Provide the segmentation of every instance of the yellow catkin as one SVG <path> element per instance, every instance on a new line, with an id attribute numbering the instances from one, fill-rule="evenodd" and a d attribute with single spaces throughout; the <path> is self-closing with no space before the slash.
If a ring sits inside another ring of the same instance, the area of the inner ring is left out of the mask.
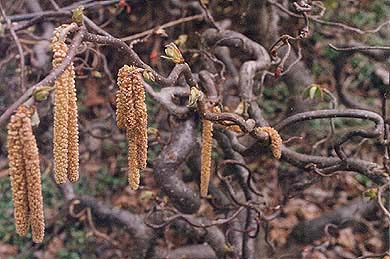
<path id="1" fill-rule="evenodd" d="M 25 161 L 25 173 L 27 184 L 28 203 L 30 215 L 30 221 L 32 232 L 32 238 L 34 242 L 39 243 L 43 242 L 44 234 L 44 220 L 43 201 L 41 185 L 41 178 L 38 149 L 35 137 L 32 130 L 31 119 L 27 117 L 23 119 L 22 126 L 20 133 L 23 146 L 23 157 Z"/>
<path id="2" fill-rule="evenodd" d="M 16 231 L 18 234 L 23 236 L 27 234 L 29 227 L 29 213 L 27 191 L 27 184 L 25 174 L 25 160 L 23 157 L 23 144 L 19 133 L 22 127 L 23 119 L 31 115 L 31 111 L 25 106 L 20 106 L 16 112 L 11 118 L 8 127 L 7 145 L 10 170 L 9 171 L 11 182 L 13 200 Z"/>
<path id="3" fill-rule="evenodd" d="M 145 101 L 145 95 L 144 88 L 140 76 L 142 74 L 138 73 L 133 76 L 136 77 L 133 81 L 134 95 L 134 107 L 136 123 L 135 130 L 136 134 L 137 146 L 137 156 L 139 169 L 143 169 L 146 168 L 147 162 L 147 147 L 148 143 L 147 130 L 147 109 Z"/>
<path id="4" fill-rule="evenodd" d="M 242 133 L 242 132 L 241 128 L 237 125 L 228 125 L 230 126 L 225 126 L 226 129 L 233 132 L 238 133 Z"/>
<path id="5" fill-rule="evenodd" d="M 118 128 L 125 128 L 127 129 L 135 127 L 136 123 L 134 111 L 134 105 L 133 82 L 133 78 L 130 76 L 135 68 L 125 65 L 119 70 L 118 75 L 118 82 L 119 89 L 117 93 L 117 99 L 116 97 L 117 102 L 116 119 Z"/>
<path id="6" fill-rule="evenodd" d="M 124 93 L 126 90 L 125 89 L 121 89 L 122 81 L 118 74 L 118 81 L 117 83 L 119 87 L 119 89 L 116 94 L 116 119 L 117 127 L 120 128 L 125 128 L 125 104 L 125 97 Z M 131 91 L 132 90 L 128 90 L 126 91 Z"/>
<path id="7" fill-rule="evenodd" d="M 55 83 L 54 117 L 53 142 L 54 166 L 55 179 L 56 183 L 61 184 L 66 182 L 68 166 L 68 107 L 69 103 L 68 92 L 68 83 L 70 75 L 67 68 L 57 79 Z M 61 64 L 66 55 L 67 47 L 64 42 L 53 42 L 53 67 L 56 68 Z"/>
<path id="8" fill-rule="evenodd" d="M 70 182 L 76 182 L 79 177 L 79 140 L 78 123 L 77 100 L 75 84 L 75 75 L 73 63 L 68 67 L 69 72 L 68 85 L 68 178 Z"/>
<path id="9" fill-rule="evenodd" d="M 17 233 L 21 235 L 26 235 L 30 224 L 31 224 L 33 241 L 37 243 L 42 242 L 44 237 L 44 222 L 43 201 L 41 185 L 41 179 L 38 148 L 32 128 L 31 118 L 36 108 L 22 105 L 11 118 L 11 121 L 8 127 L 8 138 L 7 145 L 9 154 L 10 166 L 10 173 L 14 204 L 14 214 Z"/>
<path id="10" fill-rule="evenodd" d="M 129 132 L 127 132 L 128 144 L 128 179 L 129 185 L 132 190 L 136 190 L 139 188 L 140 178 L 140 173 L 137 156 L 137 151 L 138 147 L 137 146 L 136 137 L 133 133 Z"/>
<path id="11" fill-rule="evenodd" d="M 281 157 L 281 149 L 283 141 L 278 132 L 278 131 L 271 127 L 259 127 L 255 129 L 258 131 L 266 132 L 269 136 L 271 140 L 270 148 L 271 148 L 272 153 L 275 158 L 280 159 Z"/>
<path id="12" fill-rule="evenodd" d="M 145 100 L 145 94 L 141 74 L 135 67 L 125 65 L 118 71 L 118 83 L 119 89 L 116 97 L 117 105 L 116 116 L 117 126 L 120 128 L 125 128 L 127 136 L 129 149 L 128 160 L 129 169 L 128 178 L 130 187 L 135 190 L 139 188 L 140 175 L 140 171 L 146 167 L 147 163 L 147 110 Z"/>
<path id="13" fill-rule="evenodd" d="M 200 188 L 200 192 L 202 197 L 206 197 L 208 193 L 208 188 L 210 179 L 211 163 L 212 142 L 213 130 L 213 125 L 211 121 L 203 119 L 202 122 L 202 135 L 201 158 L 201 169 Z"/>

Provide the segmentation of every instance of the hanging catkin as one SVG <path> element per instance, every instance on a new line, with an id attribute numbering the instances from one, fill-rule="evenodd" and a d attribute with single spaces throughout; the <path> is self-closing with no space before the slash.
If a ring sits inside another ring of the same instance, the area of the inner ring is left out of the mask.
<path id="1" fill-rule="evenodd" d="M 25 172 L 27 183 L 28 202 L 29 206 L 30 217 L 30 221 L 32 232 L 32 237 L 34 242 L 39 243 L 43 241 L 44 235 L 44 222 L 43 201 L 41 185 L 41 177 L 39 161 L 39 155 L 36 140 L 33 134 L 32 129 L 31 120 L 28 116 L 23 119 L 21 131 L 20 133 L 23 145 L 23 152 L 25 163 Z"/>
<path id="2" fill-rule="evenodd" d="M 29 215 L 27 191 L 27 183 L 25 175 L 25 161 L 23 155 L 23 145 L 20 136 L 20 130 L 22 127 L 22 122 L 23 118 L 30 117 L 32 113 L 26 106 L 20 106 L 17 110 L 15 114 L 11 116 L 10 123 L 8 124 L 7 147 L 8 151 L 9 167 L 10 167 L 9 171 L 11 183 L 13 200 L 16 231 L 18 234 L 23 236 L 27 234 L 29 226 Z"/>
<path id="3" fill-rule="evenodd" d="M 271 142 L 270 146 L 271 150 L 272 153 L 275 158 L 280 159 L 281 157 L 281 149 L 283 141 L 278 132 L 278 131 L 271 127 L 258 127 L 254 129 L 261 132 L 265 132 L 269 135 Z"/>
<path id="4" fill-rule="evenodd" d="M 241 128 L 237 125 L 228 125 L 230 126 L 225 126 L 226 129 L 233 132 L 238 133 L 242 133 L 242 132 Z"/>
<path id="5" fill-rule="evenodd" d="M 128 142 L 128 179 L 130 187 L 134 190 L 138 189 L 140 180 L 140 171 L 146 167 L 147 161 L 147 110 L 145 102 L 145 94 L 141 77 L 141 73 L 135 67 L 125 65 L 118 71 L 118 83 L 119 89 L 117 92 L 116 99 L 117 105 L 116 116 L 117 126 L 120 128 L 125 128 Z"/>
<path id="6" fill-rule="evenodd" d="M 116 119 L 118 128 L 124 128 L 129 129 L 135 127 L 136 123 L 134 111 L 134 101 L 133 86 L 132 88 L 133 80 L 129 76 L 131 72 L 132 68 L 126 65 L 120 69 L 118 73 L 118 82 L 119 90 L 117 91 L 116 98 L 117 107 L 116 114 Z"/>
<path id="7" fill-rule="evenodd" d="M 57 79 L 54 84 L 55 88 L 54 107 L 54 117 L 53 140 L 54 167 L 55 179 L 56 183 L 61 184 L 66 182 L 67 175 L 68 159 L 68 96 L 68 87 L 69 71 L 66 69 Z M 55 42 L 53 45 L 53 67 L 56 68 L 61 64 L 66 55 L 67 47 L 64 42 Z"/>
<path id="8" fill-rule="evenodd" d="M 68 88 L 68 177 L 69 181 L 74 182 L 78 181 L 79 175 L 79 143 L 78 121 L 77 102 L 75 83 L 75 74 L 73 64 L 72 62 L 68 69 L 69 69 Z"/>
<path id="9" fill-rule="evenodd" d="M 129 145 L 128 150 L 128 182 L 131 189 L 136 190 L 138 189 L 140 180 L 140 172 L 138 162 L 137 151 L 138 147 L 132 132 L 127 132 L 128 144 Z"/>
<path id="10" fill-rule="evenodd" d="M 10 172 L 11 182 L 14 204 L 14 214 L 17 234 L 26 235 L 30 224 L 31 224 L 33 241 L 38 243 L 43 241 L 44 235 L 44 221 L 43 202 L 41 186 L 41 178 L 39 160 L 39 155 L 36 140 L 32 130 L 31 117 L 36 108 L 22 105 L 18 108 L 16 112 L 11 118 L 8 128 L 8 136 L 7 140 L 8 156 L 10 163 Z"/>
<path id="11" fill-rule="evenodd" d="M 147 162 L 147 147 L 148 143 L 147 130 L 147 109 L 145 101 L 145 94 L 141 78 L 141 74 L 139 73 L 133 76 L 137 77 L 134 80 L 135 84 L 134 85 L 134 97 L 135 95 L 134 105 L 135 117 L 137 121 L 135 129 L 135 140 L 137 140 L 137 153 L 138 165 L 140 169 L 146 168 Z"/>
<path id="12" fill-rule="evenodd" d="M 200 188 L 200 192 L 202 197 L 206 197 L 208 193 L 208 189 L 210 177 L 211 165 L 212 140 L 213 132 L 213 124 L 210 120 L 203 119 L 202 122 L 202 134 L 201 157 L 201 171 Z"/>
<path id="13" fill-rule="evenodd" d="M 54 118 L 54 131 L 53 144 L 55 181 L 59 184 L 65 183 L 67 178 L 72 182 L 78 181 L 79 175 L 79 162 L 78 139 L 77 106 L 76 100 L 75 77 L 73 63 L 71 63 L 57 79 L 55 82 Z M 53 57 L 53 67 L 56 68 L 62 63 L 66 55 L 68 48 L 64 41 L 59 39 L 58 35 L 55 34 L 52 41 Z"/>

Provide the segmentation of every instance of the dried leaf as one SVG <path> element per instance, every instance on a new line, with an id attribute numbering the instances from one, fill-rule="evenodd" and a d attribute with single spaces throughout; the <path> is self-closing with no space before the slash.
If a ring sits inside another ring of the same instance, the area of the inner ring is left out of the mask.
<path id="1" fill-rule="evenodd" d="M 90 80 L 86 80 L 85 85 L 86 91 L 86 95 L 84 99 L 83 100 L 85 106 L 89 107 L 99 105 L 101 105 L 105 103 L 105 99 L 98 94 L 98 85 L 96 80 L 94 79 L 88 79 Z"/>

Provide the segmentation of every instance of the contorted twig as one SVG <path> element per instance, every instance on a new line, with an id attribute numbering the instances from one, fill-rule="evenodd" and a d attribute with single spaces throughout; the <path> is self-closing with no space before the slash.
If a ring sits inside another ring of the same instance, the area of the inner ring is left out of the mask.
<path id="1" fill-rule="evenodd" d="M 388 208 L 386 208 L 382 201 L 382 197 L 384 190 L 385 190 L 390 187 L 390 182 L 387 183 L 379 188 L 377 196 L 378 203 L 381 209 L 386 216 L 390 219 L 390 213 Z"/>
<path id="2" fill-rule="evenodd" d="M 390 46 L 361 46 L 343 47 L 337 47 L 332 44 L 328 44 L 331 48 L 337 51 L 351 51 L 368 50 L 385 50 L 389 51 L 390 50 Z"/>

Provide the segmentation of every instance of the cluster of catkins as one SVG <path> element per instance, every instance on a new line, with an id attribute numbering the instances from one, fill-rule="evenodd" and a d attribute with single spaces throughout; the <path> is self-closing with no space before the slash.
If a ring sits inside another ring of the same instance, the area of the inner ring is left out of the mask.
<path id="1" fill-rule="evenodd" d="M 78 118 L 76 98 L 75 75 L 73 63 L 71 63 L 57 79 L 55 82 L 54 105 L 54 120 L 53 143 L 54 165 L 55 179 L 56 183 L 61 184 L 65 183 L 67 179 L 72 182 L 78 181 L 79 175 L 79 167 L 78 126 L 77 118 Z M 63 61 L 69 48 L 64 41 L 55 36 L 52 41 L 53 57 L 53 68 L 57 68 Z"/>
<path id="2" fill-rule="evenodd" d="M 43 202 L 41 186 L 41 177 L 39 159 L 39 155 L 36 140 L 33 134 L 31 118 L 35 111 L 35 107 L 22 105 L 17 110 L 15 114 L 11 116 L 10 122 L 8 125 L 8 133 L 7 144 L 9 163 L 9 172 L 11 180 L 12 192 L 14 204 L 14 213 L 16 229 L 17 233 L 22 236 L 26 235 L 31 224 L 32 236 L 34 242 L 42 242 L 44 237 L 44 221 Z"/>
<path id="3" fill-rule="evenodd" d="M 147 134 L 147 110 L 145 102 L 145 95 L 141 73 L 137 67 L 125 65 L 118 71 L 118 83 L 119 89 L 116 96 L 117 109 L 116 112 L 116 119 L 118 128 L 122 128 L 126 129 L 126 134 L 128 142 L 128 181 L 131 189 L 136 190 L 138 189 L 140 181 L 140 171 L 146 167 L 147 163 L 147 147 L 148 143 Z"/>
<path id="4" fill-rule="evenodd" d="M 31 224 L 33 242 L 42 242 L 44 237 L 44 218 L 38 148 L 32 129 L 31 117 L 35 111 L 35 107 L 22 105 L 11 118 L 8 128 L 8 140 L 7 145 L 10 164 L 10 173 L 14 205 L 14 214 L 17 234 L 26 235 Z M 118 72 L 118 84 L 119 88 L 116 98 L 117 106 L 116 115 L 117 127 L 125 129 L 128 142 L 128 180 L 130 187 L 134 190 L 138 189 L 140 181 L 140 172 L 147 166 L 147 111 L 141 70 L 135 67 L 125 65 Z M 68 180 L 75 183 L 79 177 L 78 117 L 77 110 L 75 80 L 75 74 L 72 62 L 55 81 L 54 106 L 54 129 L 53 144 L 55 181 L 60 185 Z M 203 118 L 202 123 L 201 178 L 200 191 L 202 198 L 207 196 L 210 177 L 213 128 L 213 123 Z M 61 26 L 56 30 L 52 39 L 53 59 L 53 67 L 58 68 L 65 58 L 69 49 L 60 30 L 66 27 Z M 270 127 L 259 127 L 254 130 L 266 132 L 270 136 L 272 153 L 275 158 L 280 158 L 282 141 L 277 131 Z M 241 129 L 237 125 L 227 126 L 229 130 L 240 133 Z M 209 111 L 220 112 L 213 108 Z"/>

